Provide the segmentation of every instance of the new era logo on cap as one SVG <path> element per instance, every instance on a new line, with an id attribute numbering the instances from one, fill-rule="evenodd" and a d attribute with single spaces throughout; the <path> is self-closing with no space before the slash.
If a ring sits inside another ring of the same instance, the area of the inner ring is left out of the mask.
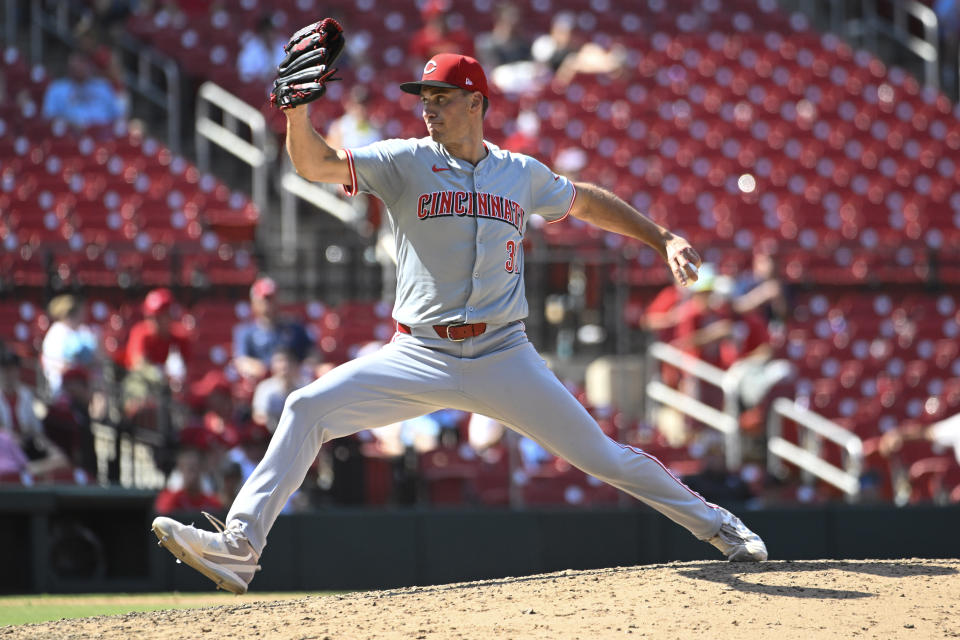
<path id="1" fill-rule="evenodd" d="M 479 91 L 486 99 L 488 95 L 488 88 L 486 76 L 480 63 L 473 58 L 457 54 L 443 53 L 435 56 L 425 64 L 421 80 L 403 83 L 400 86 L 403 91 L 414 94 L 419 94 L 422 86 L 458 88 L 470 91 Z"/>

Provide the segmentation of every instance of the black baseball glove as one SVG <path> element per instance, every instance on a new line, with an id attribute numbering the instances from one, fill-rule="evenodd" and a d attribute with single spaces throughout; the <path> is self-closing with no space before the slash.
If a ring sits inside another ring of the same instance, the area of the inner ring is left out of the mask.
<path id="1" fill-rule="evenodd" d="M 345 42 L 341 25 L 333 18 L 326 18 L 299 30 L 290 39 L 283 49 L 287 54 L 278 67 L 278 77 L 274 83 L 270 99 L 272 105 L 281 109 L 287 109 L 308 103 L 324 95 L 327 82 L 339 80 L 334 75 L 338 69 L 332 67 L 344 48 Z"/>

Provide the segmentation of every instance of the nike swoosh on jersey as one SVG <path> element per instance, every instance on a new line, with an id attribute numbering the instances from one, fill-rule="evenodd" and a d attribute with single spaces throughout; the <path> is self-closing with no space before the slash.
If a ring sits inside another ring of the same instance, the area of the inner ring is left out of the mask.
<path id="1" fill-rule="evenodd" d="M 559 180 L 559 176 L 557 175 L 555 175 L 554 180 L 555 181 Z"/>
<path id="2" fill-rule="evenodd" d="M 447 171 L 451 168 L 447 167 L 443 167 L 443 168 L 438 167 L 434 164 L 432 167 L 433 172 L 438 172 Z"/>

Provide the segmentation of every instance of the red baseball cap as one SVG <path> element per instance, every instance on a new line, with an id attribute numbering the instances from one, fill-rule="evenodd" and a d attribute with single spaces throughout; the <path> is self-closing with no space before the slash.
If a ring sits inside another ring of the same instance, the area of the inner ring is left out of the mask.
<path id="1" fill-rule="evenodd" d="M 143 305 L 143 313 L 147 316 L 154 316 L 163 311 L 168 310 L 173 303 L 173 296 L 170 290 L 165 288 L 160 288 L 150 291 L 146 296 Z"/>
<path id="2" fill-rule="evenodd" d="M 253 283 L 250 294 L 252 298 L 263 299 L 273 296 L 277 290 L 276 282 L 271 277 L 262 277 Z"/>
<path id="3" fill-rule="evenodd" d="M 436 55 L 427 62 L 424 68 L 421 80 L 402 83 L 400 87 L 404 92 L 419 95 L 423 86 L 450 88 L 459 88 L 468 91 L 479 91 L 485 98 L 489 98 L 487 81 L 483 68 L 477 60 L 468 56 L 449 53 L 442 53 Z"/>

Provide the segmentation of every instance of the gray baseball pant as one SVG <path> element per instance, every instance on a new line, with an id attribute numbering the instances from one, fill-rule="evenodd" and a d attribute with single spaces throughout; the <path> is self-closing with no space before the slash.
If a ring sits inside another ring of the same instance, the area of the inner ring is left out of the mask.
<path id="1" fill-rule="evenodd" d="M 660 512 L 702 540 L 714 536 L 721 526 L 719 509 L 685 486 L 654 457 L 608 438 L 585 409 L 558 380 L 528 340 L 521 322 L 490 328 L 483 335 L 457 343 L 439 338 L 431 327 L 414 327 L 412 335 L 400 334 L 376 352 L 345 363 L 289 396 L 266 454 L 236 496 L 226 522 L 237 520 L 256 552 L 262 553 L 268 533 L 290 495 L 299 487 L 321 446 L 329 440 L 426 414 L 441 408 L 453 408 L 490 416 L 531 439 L 583 471 L 631 495 Z"/>

